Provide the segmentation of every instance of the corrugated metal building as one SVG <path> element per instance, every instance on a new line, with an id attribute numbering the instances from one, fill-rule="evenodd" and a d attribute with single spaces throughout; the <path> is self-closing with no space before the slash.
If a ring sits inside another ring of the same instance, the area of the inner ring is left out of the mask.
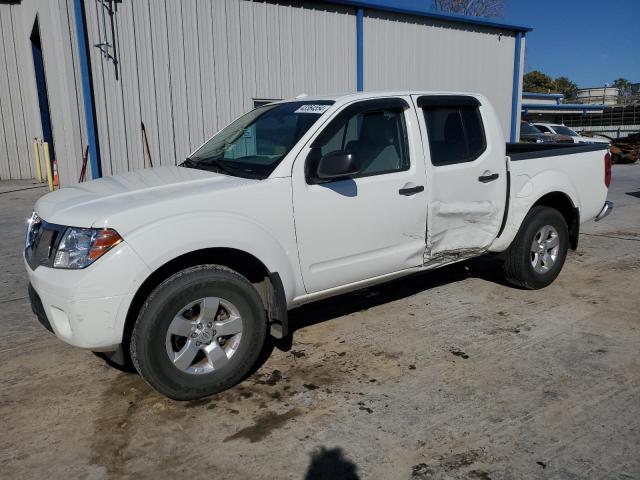
<path id="1" fill-rule="evenodd" d="M 260 101 L 292 97 L 302 93 L 317 94 L 360 90 L 419 89 L 461 90 L 483 93 L 493 102 L 508 136 L 517 138 L 524 57 L 524 37 L 529 28 L 476 19 L 430 13 L 418 0 L 322 1 L 178 0 L 0 0 L 0 179 L 34 177 L 34 137 L 50 142 L 62 185 L 78 182 L 84 145 L 90 144 L 90 178 L 147 166 L 142 127 L 143 123 L 153 165 L 175 164 L 224 125 Z"/>

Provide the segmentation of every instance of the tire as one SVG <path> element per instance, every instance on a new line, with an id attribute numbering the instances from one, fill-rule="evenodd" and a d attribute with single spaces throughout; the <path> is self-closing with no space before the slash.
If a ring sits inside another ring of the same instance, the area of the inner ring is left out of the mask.
<path id="1" fill-rule="evenodd" d="M 223 391 L 238 383 L 249 373 L 263 347 L 267 332 L 267 321 L 264 305 L 258 293 L 248 280 L 237 272 L 218 265 L 201 265 L 183 270 L 171 276 L 152 291 L 142 307 L 133 329 L 130 344 L 131 358 L 137 370 L 146 382 L 160 393 L 175 400 L 192 400 Z M 223 331 L 228 335 L 219 336 Z M 189 361 L 191 354 L 196 355 Z"/>
<path id="2" fill-rule="evenodd" d="M 532 208 L 525 218 L 516 237 L 506 253 L 503 269 L 508 282 L 515 286 L 527 289 L 539 289 L 550 285 L 560 273 L 566 257 L 568 246 L 568 228 L 566 220 L 559 211 L 549 207 L 537 206 Z M 554 233 L 557 239 L 557 251 L 550 247 L 553 243 Z M 541 239 L 541 233 L 546 238 Z M 555 250 L 555 259 L 553 254 Z"/>

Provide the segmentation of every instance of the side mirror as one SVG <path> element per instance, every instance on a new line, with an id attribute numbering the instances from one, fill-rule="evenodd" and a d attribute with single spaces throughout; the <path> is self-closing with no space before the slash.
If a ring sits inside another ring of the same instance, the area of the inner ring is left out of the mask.
<path id="1" fill-rule="evenodd" d="M 320 180 L 329 180 L 353 176 L 360 171 L 359 159 L 356 153 L 338 150 L 329 153 L 325 155 L 319 160 L 316 171 L 316 177 Z"/>

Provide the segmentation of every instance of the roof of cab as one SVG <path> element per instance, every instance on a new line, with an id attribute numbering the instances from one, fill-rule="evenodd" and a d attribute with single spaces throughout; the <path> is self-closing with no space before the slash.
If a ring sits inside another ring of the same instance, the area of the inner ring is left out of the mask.
<path id="1" fill-rule="evenodd" d="M 444 91 L 425 91 L 421 90 L 403 91 L 394 90 L 392 91 L 350 92 L 346 93 L 336 94 L 316 95 L 308 96 L 304 94 L 299 95 L 293 98 L 285 99 L 274 103 L 298 101 L 310 102 L 315 101 L 325 101 L 329 100 L 342 103 L 344 101 L 361 99 L 380 98 L 399 96 L 420 95 L 453 95 L 470 96 L 480 98 L 485 98 L 482 94 L 474 92 Z"/>

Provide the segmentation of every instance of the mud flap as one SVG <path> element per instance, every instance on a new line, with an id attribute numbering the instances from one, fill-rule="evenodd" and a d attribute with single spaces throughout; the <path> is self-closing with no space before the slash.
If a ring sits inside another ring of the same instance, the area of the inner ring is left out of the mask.
<path id="1" fill-rule="evenodd" d="M 284 339 L 289 335 L 288 314 L 284 289 L 280 275 L 276 272 L 269 273 L 269 278 L 271 285 L 271 290 L 268 302 L 268 309 L 270 325 L 270 335 L 277 339 Z"/>

